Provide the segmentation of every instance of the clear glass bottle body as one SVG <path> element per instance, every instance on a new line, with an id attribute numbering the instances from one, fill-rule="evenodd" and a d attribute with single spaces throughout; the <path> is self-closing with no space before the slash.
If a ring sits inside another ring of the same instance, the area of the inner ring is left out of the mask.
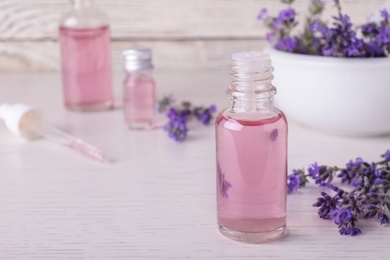
<path id="1" fill-rule="evenodd" d="M 152 69 L 141 69 L 143 70 L 127 71 L 126 76 L 124 82 L 124 100 L 123 105 L 124 107 L 125 119 L 130 129 L 144 129 L 150 127 L 153 119 L 155 115 L 155 99 L 156 85 L 152 73 Z"/>
<path id="2" fill-rule="evenodd" d="M 91 0 L 74 0 L 72 10 L 65 15 L 62 19 L 59 25 L 61 53 L 61 62 L 64 100 L 65 106 L 69 109 L 74 110 L 89 111 L 107 109 L 111 107 L 113 102 L 112 72 L 111 69 L 111 48 L 109 22 L 107 16 L 95 8 Z"/>
<path id="3" fill-rule="evenodd" d="M 277 90 L 271 85 L 272 75 L 272 69 L 268 55 L 256 53 L 237 55 L 232 66 L 233 83 L 228 90 L 229 102 L 228 108 L 221 112 L 216 120 L 217 178 L 217 210 L 219 229 L 226 236 L 235 240 L 252 243 L 259 243 L 277 238 L 284 233 L 286 225 L 287 139 L 287 122 L 283 113 L 273 105 L 273 96 Z"/>
<path id="4" fill-rule="evenodd" d="M 125 60 L 125 65 L 126 75 L 123 86 L 123 102 L 125 117 L 125 119 L 130 129 L 145 130 L 153 128 L 153 122 L 155 115 L 155 99 L 156 85 L 152 73 L 153 69 L 152 58 L 152 50 L 148 48 L 130 48 L 123 51 L 123 53 Z"/>

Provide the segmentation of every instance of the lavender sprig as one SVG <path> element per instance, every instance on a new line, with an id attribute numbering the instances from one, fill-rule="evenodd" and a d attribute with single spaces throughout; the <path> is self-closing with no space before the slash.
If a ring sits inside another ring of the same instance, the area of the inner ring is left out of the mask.
<path id="1" fill-rule="evenodd" d="M 361 26 L 353 26 L 349 16 L 343 13 L 341 5 L 339 0 L 333 0 L 335 6 L 337 10 L 337 15 L 333 17 L 333 22 L 329 25 L 322 20 L 321 16 L 325 7 L 325 2 L 322 0 L 312 0 L 308 9 L 308 15 L 305 20 L 303 32 L 294 32 L 298 24 L 296 11 L 292 7 L 293 1 L 281 0 L 282 3 L 288 4 L 288 8 L 282 10 L 274 17 L 269 15 L 267 9 L 263 8 L 257 17 L 268 28 L 267 39 L 273 47 L 279 50 L 288 52 L 314 55 L 340 57 L 384 57 L 389 55 L 390 51 L 390 15 L 386 9 L 381 10 L 381 20 L 379 23 L 369 22 Z"/>
<path id="2" fill-rule="evenodd" d="M 172 107 L 171 106 L 167 114 L 168 119 L 169 117 L 169 122 L 164 126 L 164 130 L 167 131 L 169 137 L 175 140 L 176 141 L 182 141 L 186 139 L 188 131 L 187 124 L 187 118 L 189 115 L 188 111 L 184 109 L 179 109 Z"/>
<path id="3" fill-rule="evenodd" d="M 359 157 L 346 163 L 344 168 L 325 166 L 314 163 L 308 167 L 308 173 L 303 169 L 293 171 L 288 177 L 287 187 L 290 192 L 295 191 L 303 187 L 309 182 L 308 178 L 313 179 L 317 185 L 328 188 L 336 194 L 332 195 L 322 191 L 321 195 L 313 205 L 315 207 L 319 207 L 318 212 L 319 217 L 325 219 L 332 219 L 337 226 L 341 235 L 357 235 L 362 232 L 356 225 L 358 219 L 377 218 L 381 225 L 390 223 L 390 148 L 382 156 L 383 160 L 378 162 L 368 163 Z M 345 191 L 333 183 L 334 177 L 339 178 L 342 184 L 348 185 L 352 187 L 352 191 Z"/>
<path id="4" fill-rule="evenodd" d="M 180 105 L 176 105 L 176 101 L 172 94 L 164 97 L 158 102 L 158 111 L 161 113 L 165 113 L 169 121 L 164 127 L 164 129 L 168 134 L 169 137 L 178 142 L 184 141 L 187 137 L 189 129 L 188 130 L 187 123 L 192 120 L 196 119 L 204 125 L 209 125 L 217 111 L 216 105 L 212 105 L 208 107 L 199 106 L 195 107 L 188 101 L 183 101 Z"/>

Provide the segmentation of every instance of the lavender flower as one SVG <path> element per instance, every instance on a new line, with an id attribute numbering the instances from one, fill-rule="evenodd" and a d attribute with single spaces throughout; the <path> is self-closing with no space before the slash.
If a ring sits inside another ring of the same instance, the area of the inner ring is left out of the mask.
<path id="1" fill-rule="evenodd" d="M 169 119 L 169 123 L 168 124 L 164 126 L 164 130 L 168 132 L 169 137 L 179 142 L 184 140 L 186 139 L 188 130 L 186 122 L 186 112 L 183 110 L 177 110 L 174 108 L 170 108 L 167 114 L 167 115 Z"/>
<path id="2" fill-rule="evenodd" d="M 297 25 L 296 12 L 291 6 L 293 1 L 282 0 L 282 2 L 288 4 L 288 8 L 280 11 L 276 17 L 270 16 L 265 8 L 261 10 L 257 18 L 264 23 L 269 30 L 266 37 L 272 46 L 279 50 L 289 52 L 316 55 L 339 57 L 384 57 L 390 55 L 390 16 L 387 10 L 381 10 L 381 20 L 378 24 L 370 22 L 359 27 L 353 26 L 349 16 L 343 13 L 340 1 L 333 0 L 338 13 L 333 19 L 333 23 L 327 25 L 320 17 L 324 9 L 325 3 L 323 0 L 312 0 L 309 6 L 309 15 L 305 20 L 304 28 L 303 32 L 293 33 Z M 361 31 L 361 36 L 356 32 Z"/>
<path id="3" fill-rule="evenodd" d="M 292 38 L 288 37 L 289 38 L 283 38 L 278 40 L 274 47 L 279 50 L 283 51 L 292 52 L 298 47 L 298 42 L 296 38 Z"/>
<path id="4" fill-rule="evenodd" d="M 378 212 L 378 219 L 380 220 L 380 224 L 382 225 L 388 223 L 390 223 L 390 221 L 389 216 L 385 213 L 383 212 L 386 210 L 382 209 Z"/>
<path id="5" fill-rule="evenodd" d="M 308 168 L 309 176 L 313 179 L 315 180 L 315 184 L 317 184 L 321 186 L 325 186 L 329 184 L 333 179 L 334 173 L 334 167 L 320 166 L 318 166 L 317 162 L 315 162 Z"/>
<path id="6" fill-rule="evenodd" d="M 268 17 L 268 13 L 267 9 L 263 8 L 262 8 L 259 13 L 257 17 L 257 20 L 261 21 L 265 21 Z"/>
<path id="7" fill-rule="evenodd" d="M 300 181 L 300 176 L 295 174 L 291 174 L 290 176 L 289 174 L 287 181 L 288 181 L 287 185 L 288 191 L 295 191 L 301 188 Z"/>
<path id="8" fill-rule="evenodd" d="M 350 209 L 346 208 L 335 208 L 330 214 L 330 215 L 333 220 L 335 224 L 339 225 L 343 223 L 349 223 L 353 217 Z"/>
<path id="9" fill-rule="evenodd" d="M 359 228 L 352 226 L 354 227 L 343 227 L 339 229 L 339 233 L 342 235 L 348 235 L 353 236 L 361 233 L 361 230 Z"/>
<path id="10" fill-rule="evenodd" d="M 193 108 L 191 102 L 184 101 L 179 105 L 174 106 L 176 101 L 172 94 L 169 95 L 164 97 L 158 102 L 158 110 L 160 113 L 165 112 L 168 119 L 169 119 L 168 123 L 164 126 L 164 130 L 167 132 L 169 137 L 178 142 L 184 141 L 187 137 L 188 131 L 187 123 L 194 118 L 196 118 L 204 124 L 202 125 L 209 125 L 213 118 L 213 114 L 217 111 L 216 105 L 212 105 L 208 107 L 203 107 L 201 106 Z"/>
<path id="11" fill-rule="evenodd" d="M 322 21 L 318 19 L 315 19 L 309 23 L 309 31 L 312 33 L 319 33 L 321 35 L 327 33 L 328 28 L 325 25 Z"/>
<path id="12" fill-rule="evenodd" d="M 386 9 L 382 9 L 380 12 L 381 16 L 385 19 L 384 20 L 388 22 L 389 19 L 390 21 L 390 16 L 388 11 Z"/>
<path id="13" fill-rule="evenodd" d="M 322 53 L 324 56 L 347 57 L 360 57 L 364 56 L 363 51 L 364 43 L 362 39 L 357 38 L 356 33 L 352 28 L 349 16 L 340 14 L 339 17 L 335 17 L 334 27 L 330 28 L 327 33 L 324 34 L 324 40 L 326 43 L 322 49 Z"/>
<path id="14" fill-rule="evenodd" d="M 384 157 L 385 161 L 390 161 L 390 149 L 388 149 L 385 153 L 385 154 L 381 156 Z"/>
<path id="15" fill-rule="evenodd" d="M 325 192 L 321 192 L 321 197 L 318 198 L 316 203 L 313 204 L 314 207 L 320 207 L 320 208 L 317 213 L 318 213 L 319 217 L 325 219 L 330 219 L 333 214 L 335 209 L 336 210 L 339 204 L 340 195 L 339 197 L 338 193 L 336 196 L 332 197 Z"/>
<path id="16" fill-rule="evenodd" d="M 350 160 L 346 165 L 346 168 L 342 169 L 341 170 L 337 177 L 341 178 L 341 182 L 343 183 L 352 184 L 355 188 L 358 184 L 360 174 L 364 172 L 365 171 L 364 167 L 368 166 L 367 165 L 363 160 L 363 159 L 359 157 L 355 159 L 355 161 Z"/>
<path id="17" fill-rule="evenodd" d="M 215 105 L 211 105 L 211 106 L 207 108 L 201 107 L 196 107 L 194 110 L 194 114 L 198 120 L 202 122 L 204 125 L 208 125 L 213 117 L 213 112 L 214 114 L 217 110 Z"/>
<path id="18" fill-rule="evenodd" d="M 319 167 L 317 162 L 313 163 L 308 169 L 309 175 L 313 178 L 315 178 L 315 175 L 316 177 L 319 173 L 320 172 Z"/>
<path id="19" fill-rule="evenodd" d="M 356 216 L 361 215 L 364 211 L 365 203 L 364 205 L 365 201 L 366 198 L 357 193 L 353 192 L 353 193 L 344 192 L 341 197 L 341 204 L 345 207 L 346 207 Z"/>
<path id="20" fill-rule="evenodd" d="M 384 26 L 380 27 L 376 36 L 375 37 L 376 43 L 381 46 L 389 44 L 390 40 L 390 27 L 382 27 Z"/>
<path id="21" fill-rule="evenodd" d="M 278 23 L 288 25 L 293 23 L 295 19 L 296 15 L 295 9 L 289 8 L 281 11 L 280 10 L 277 20 Z"/>
<path id="22" fill-rule="evenodd" d="M 340 222 L 342 222 L 346 223 L 350 222 L 352 218 L 352 214 L 350 209 L 346 208 L 347 209 L 340 209 L 338 213 L 338 218 Z"/>
<path id="23" fill-rule="evenodd" d="M 363 164 L 364 164 L 364 162 L 362 158 L 360 157 L 359 157 L 354 160 L 356 161 L 351 160 L 346 164 L 347 168 L 351 169 L 355 169 L 359 167 Z"/>
<path id="24" fill-rule="evenodd" d="M 293 172 L 287 176 L 287 187 L 289 192 L 296 191 L 301 188 L 305 186 L 308 181 L 306 177 L 304 169 L 299 169 L 301 170 L 293 170 Z"/>
<path id="25" fill-rule="evenodd" d="M 336 208 L 330 212 L 330 217 L 338 227 L 339 229 L 339 233 L 342 235 L 349 235 L 353 236 L 361 233 L 361 230 L 355 226 L 357 221 L 356 217 L 350 209 L 351 208 Z"/>
<path id="26" fill-rule="evenodd" d="M 311 177 L 315 182 L 330 189 L 335 194 L 333 195 L 322 191 L 321 195 L 313 205 L 315 207 L 319 207 L 318 212 L 319 217 L 325 219 L 331 219 L 338 227 L 340 235 L 357 235 L 362 232 L 356 225 L 358 218 L 377 218 L 381 225 L 390 224 L 390 150 L 388 150 L 381 156 L 385 159 L 378 162 L 368 163 L 359 157 L 354 160 L 351 160 L 342 168 L 326 166 L 320 166 L 315 162 L 308 167 L 307 175 L 304 170 L 294 170 L 292 174 L 288 176 L 288 180 L 287 187 L 289 191 L 297 190 L 302 187 L 302 180 L 305 180 L 304 185 L 307 181 L 306 177 Z M 333 182 L 333 176 L 340 178 L 342 183 L 350 185 L 354 188 L 350 191 L 346 191 L 336 186 Z"/>

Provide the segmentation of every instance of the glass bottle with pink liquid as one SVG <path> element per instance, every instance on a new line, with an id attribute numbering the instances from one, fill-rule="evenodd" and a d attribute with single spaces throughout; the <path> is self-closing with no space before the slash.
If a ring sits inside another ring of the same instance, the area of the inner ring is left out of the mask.
<path id="1" fill-rule="evenodd" d="M 256 52 L 233 53 L 231 68 L 232 83 L 227 90 L 228 100 L 228 107 L 219 114 L 216 120 L 217 197 L 217 213 L 219 229 L 225 236 L 235 240 L 251 243 L 259 243 L 274 239 L 282 235 L 286 228 L 287 136 L 287 122 L 283 112 L 274 106 L 274 97 L 276 90 L 271 82 L 273 78 L 271 60 L 269 54 Z"/>
<path id="2" fill-rule="evenodd" d="M 64 101 L 66 108 L 71 110 L 86 111 L 90 111 L 107 109 L 111 107 L 113 102 L 110 36 L 109 21 L 106 15 L 97 9 L 93 4 L 93 0 L 72 0 L 73 7 L 61 20 L 59 29 L 60 33 L 61 58 Z"/>
<path id="3" fill-rule="evenodd" d="M 125 58 L 125 66 L 126 74 L 123 85 L 123 107 L 125 115 L 125 119 L 130 129 L 138 129 L 140 130 L 153 128 L 153 122 L 155 115 L 155 98 L 156 86 L 152 72 L 153 68 L 152 59 L 152 53 L 150 48 L 132 48 L 124 51 L 123 54 Z"/>

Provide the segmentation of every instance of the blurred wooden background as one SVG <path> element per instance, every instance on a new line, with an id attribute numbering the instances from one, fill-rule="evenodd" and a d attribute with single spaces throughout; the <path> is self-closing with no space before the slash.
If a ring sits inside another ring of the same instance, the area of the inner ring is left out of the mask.
<path id="1" fill-rule="evenodd" d="M 261 23 L 255 20 L 260 8 L 267 7 L 271 13 L 276 13 L 284 6 L 277 0 L 100 0 L 95 0 L 95 4 L 107 13 L 111 20 L 114 69 L 118 70 L 122 69 L 122 57 L 120 53 L 124 48 L 131 46 L 143 46 L 153 48 L 156 67 L 163 68 L 215 68 L 226 67 L 231 53 L 244 50 L 261 50 L 266 44 L 264 39 L 265 31 Z M 59 50 L 57 32 L 58 22 L 61 16 L 69 7 L 69 1 L 63 0 L 0 0 L 0 71 L 55 71 L 59 69 Z M 359 23 L 365 20 L 366 16 L 379 9 L 386 0 L 342 0 L 345 12 L 351 15 L 354 22 Z M 297 0 L 294 5 L 299 12 L 303 13 L 310 0 Z M 332 0 L 324 0 L 329 3 L 329 11 L 336 11 L 330 8 Z"/>

